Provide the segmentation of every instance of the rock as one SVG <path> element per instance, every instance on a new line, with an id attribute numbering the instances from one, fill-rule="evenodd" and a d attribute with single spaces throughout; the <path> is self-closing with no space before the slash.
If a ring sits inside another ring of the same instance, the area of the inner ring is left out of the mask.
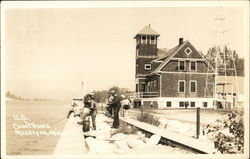
<path id="1" fill-rule="evenodd" d="M 126 141 L 124 140 L 120 141 L 115 141 L 115 143 L 114 143 L 118 149 L 125 150 L 129 149 L 129 147 Z"/>
<path id="2" fill-rule="evenodd" d="M 159 142 L 161 138 L 161 136 L 157 135 L 153 134 L 155 135 L 152 135 L 149 139 L 146 144 L 149 145 L 157 145 Z"/>
<path id="3" fill-rule="evenodd" d="M 134 148 L 145 147 L 145 143 L 141 140 L 138 139 L 137 135 L 128 135 L 126 139 L 126 141 L 129 147 L 133 149 Z"/>
<path id="4" fill-rule="evenodd" d="M 110 138 L 117 140 L 125 140 L 126 136 L 126 135 L 122 133 L 119 133 L 114 135 Z"/>
<path id="5" fill-rule="evenodd" d="M 114 146 L 108 142 L 106 141 L 97 140 L 92 137 L 89 137 L 85 139 L 86 145 L 88 147 L 89 153 L 112 153 L 114 149 Z"/>

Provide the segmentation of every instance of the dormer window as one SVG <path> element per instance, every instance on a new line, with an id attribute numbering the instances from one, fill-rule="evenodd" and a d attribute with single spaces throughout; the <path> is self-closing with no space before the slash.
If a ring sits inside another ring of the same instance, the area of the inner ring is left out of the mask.
<path id="1" fill-rule="evenodd" d="M 188 46 L 184 51 L 188 56 L 192 51 Z"/>
<path id="2" fill-rule="evenodd" d="M 142 44 L 146 44 L 147 42 L 147 37 L 145 36 L 141 36 L 141 42 Z"/>
<path id="3" fill-rule="evenodd" d="M 145 64 L 144 69 L 147 70 L 151 70 L 151 64 Z"/>
<path id="4" fill-rule="evenodd" d="M 179 71 L 185 71 L 185 61 L 179 61 L 178 64 Z"/>

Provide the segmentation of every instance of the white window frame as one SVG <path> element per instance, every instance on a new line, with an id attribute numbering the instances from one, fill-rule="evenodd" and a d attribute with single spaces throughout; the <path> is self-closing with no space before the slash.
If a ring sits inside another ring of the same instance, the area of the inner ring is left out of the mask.
<path id="1" fill-rule="evenodd" d="M 188 47 L 183 51 L 188 55 L 190 55 L 192 53 L 192 49 Z M 187 50 L 190 50 L 190 53 L 187 52 Z"/>
<path id="2" fill-rule="evenodd" d="M 184 60 L 178 60 L 178 71 L 185 71 L 186 69 L 186 61 Z M 184 70 L 180 70 L 180 62 L 184 62 Z"/>
<path id="3" fill-rule="evenodd" d="M 145 64 L 144 67 L 145 70 L 151 70 L 151 64 Z M 147 68 L 147 66 L 150 66 L 150 68 Z"/>
<path id="4" fill-rule="evenodd" d="M 178 93 L 185 93 L 186 92 L 186 88 L 185 90 L 186 86 L 186 81 L 184 80 L 178 80 Z M 180 92 L 180 82 L 184 82 L 184 91 L 182 92 Z"/>
<path id="5" fill-rule="evenodd" d="M 190 61 L 190 71 L 197 71 L 197 61 Z M 191 70 L 191 63 L 194 62 L 195 62 L 195 70 Z"/>
<path id="6" fill-rule="evenodd" d="M 190 91 L 188 92 L 193 93 L 197 93 L 197 81 L 195 80 L 190 80 L 190 84 L 189 89 Z M 191 83 L 194 82 L 195 82 L 195 92 L 191 92 Z"/>
<path id="7" fill-rule="evenodd" d="M 141 38 L 141 44 L 142 44 L 147 44 L 147 37 L 148 36 L 142 35 Z M 145 42 L 146 43 L 142 42 L 144 41 L 142 38 L 144 36 L 146 37 Z"/>
<path id="8" fill-rule="evenodd" d="M 150 41 L 150 44 L 156 44 L 156 36 L 149 36 L 150 38 L 149 37 Z M 154 40 L 151 40 L 151 37 L 154 37 Z"/>

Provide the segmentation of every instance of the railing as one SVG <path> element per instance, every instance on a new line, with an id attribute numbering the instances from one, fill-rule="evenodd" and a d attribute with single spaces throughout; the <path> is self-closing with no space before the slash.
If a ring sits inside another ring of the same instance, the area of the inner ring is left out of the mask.
<path id="1" fill-rule="evenodd" d="M 129 98 L 133 99 L 148 98 L 159 97 L 159 92 L 134 92 L 136 93 L 131 93 L 127 95 Z"/>

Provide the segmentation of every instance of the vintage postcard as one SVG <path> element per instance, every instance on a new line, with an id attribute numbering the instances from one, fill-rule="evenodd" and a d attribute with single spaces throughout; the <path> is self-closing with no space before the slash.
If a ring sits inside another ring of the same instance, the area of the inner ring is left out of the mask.
<path id="1" fill-rule="evenodd" d="M 249 2 L 245 1 L 101 1 L 35 1 L 31 2 L 25 1 L 16 2 L 12 1 L 3 1 L 1 5 L 1 158 L 8 158 L 174 158 L 249 159 Z"/>

